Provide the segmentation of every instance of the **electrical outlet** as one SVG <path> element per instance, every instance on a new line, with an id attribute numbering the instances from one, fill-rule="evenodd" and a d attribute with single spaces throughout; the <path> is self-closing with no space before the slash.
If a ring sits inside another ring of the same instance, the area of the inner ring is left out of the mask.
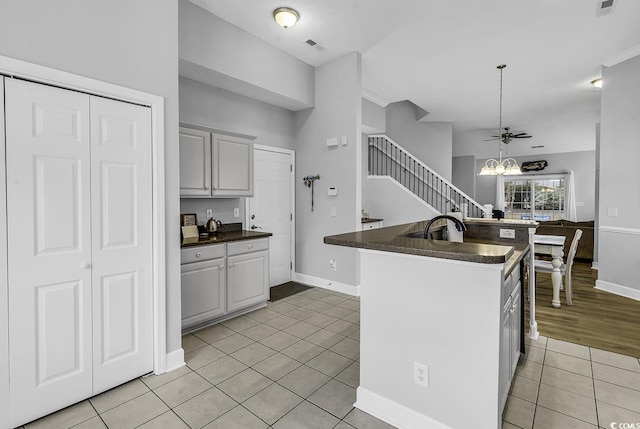
<path id="1" fill-rule="evenodd" d="M 206 215 L 207 219 L 212 218 L 213 216 L 213 214 L 212 209 L 207 209 L 206 211 Z"/>
<path id="2" fill-rule="evenodd" d="M 414 382 L 424 388 L 428 388 L 428 365 L 417 362 L 414 362 Z"/>
<path id="3" fill-rule="evenodd" d="M 335 259 L 330 259 L 329 263 L 330 267 L 330 268 L 332 271 L 336 271 L 336 263 Z"/>
<path id="4" fill-rule="evenodd" d="M 239 210 L 239 208 L 234 208 L 233 214 L 234 218 L 236 218 L 240 217 Z"/>
<path id="5" fill-rule="evenodd" d="M 515 230 L 513 229 L 502 229 L 501 227 L 500 232 L 500 238 L 506 238 L 515 239 Z"/>

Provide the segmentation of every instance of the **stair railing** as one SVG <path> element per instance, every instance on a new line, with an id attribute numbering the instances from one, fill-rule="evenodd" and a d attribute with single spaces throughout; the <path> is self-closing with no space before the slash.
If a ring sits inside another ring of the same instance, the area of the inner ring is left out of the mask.
<path id="1" fill-rule="evenodd" d="M 482 206 L 403 148 L 384 135 L 373 135 L 368 137 L 369 147 L 368 156 L 369 174 L 376 176 L 389 176 L 441 213 L 452 211 L 463 211 L 466 207 L 468 217 L 482 217 L 484 212 Z"/>

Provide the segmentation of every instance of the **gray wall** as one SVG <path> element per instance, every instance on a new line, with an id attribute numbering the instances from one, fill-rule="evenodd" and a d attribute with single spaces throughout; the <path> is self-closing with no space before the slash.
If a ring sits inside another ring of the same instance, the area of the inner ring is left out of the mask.
<path id="1" fill-rule="evenodd" d="M 548 165 L 543 171 L 530 173 L 533 174 L 542 174 L 563 173 L 570 170 L 574 171 L 578 221 L 594 220 L 595 212 L 595 151 L 580 151 L 582 152 L 563 153 L 516 157 L 519 164 L 525 161 L 547 160 Z M 482 204 L 495 204 L 496 188 L 496 176 L 476 176 L 476 201 Z M 486 159 L 478 159 L 476 163 L 475 173 L 477 174 L 485 163 Z"/>
<path id="2" fill-rule="evenodd" d="M 386 124 L 386 113 L 385 108 L 366 99 L 362 98 L 361 102 L 362 108 L 362 131 L 366 134 L 376 134 L 385 132 Z"/>
<path id="3" fill-rule="evenodd" d="M 433 122 L 417 122 L 417 106 L 408 101 L 403 101 L 389 104 L 386 108 L 386 135 L 408 151 L 447 180 L 451 180 L 452 140 L 452 123 Z"/>
<path id="4" fill-rule="evenodd" d="M 473 199 L 475 199 L 476 189 L 476 159 L 474 155 L 455 157 L 452 160 L 452 183 L 466 194 Z"/>
<path id="5" fill-rule="evenodd" d="M 165 97 L 165 144 L 166 228 L 167 320 L 167 352 L 181 348 L 180 270 L 179 232 L 179 202 L 178 122 L 178 0 L 114 0 L 110 1 L 80 0 L 59 1 L 3 1 L 0 16 L 0 55 L 7 56 Z"/>
<path id="6" fill-rule="evenodd" d="M 314 68 L 308 64 L 218 17 L 186 0 L 179 0 L 179 53 L 181 74 L 260 100 L 266 101 L 295 110 L 314 106 Z"/>
<path id="7" fill-rule="evenodd" d="M 358 225 L 361 207 L 359 190 L 361 129 L 361 54 L 351 53 L 316 68 L 315 85 L 316 107 L 295 113 L 295 122 L 297 134 L 296 159 L 296 272 L 355 286 L 358 282 L 356 253 L 355 249 L 323 244 L 323 236 L 356 230 Z M 320 174 L 321 179 L 315 183 L 315 211 L 311 212 L 311 191 L 302 183 L 303 176 Z M 327 147 L 326 139 L 347 135 L 348 142 L 347 146 Z M 327 196 L 327 189 L 330 185 L 338 188 L 338 196 Z M 329 259 L 337 260 L 337 270 L 332 272 L 329 268 Z M 336 217 L 330 215 L 332 206 L 336 208 Z"/>
<path id="8" fill-rule="evenodd" d="M 598 264 L 599 271 L 598 286 L 602 284 L 622 288 L 635 293 L 636 299 L 640 299 L 640 285 L 636 271 L 631 269 L 640 265 L 640 172 L 637 165 L 640 158 L 640 145 L 637 140 L 640 135 L 640 68 L 640 55 L 613 66 L 603 68 L 603 84 L 601 100 L 600 154 Z"/>

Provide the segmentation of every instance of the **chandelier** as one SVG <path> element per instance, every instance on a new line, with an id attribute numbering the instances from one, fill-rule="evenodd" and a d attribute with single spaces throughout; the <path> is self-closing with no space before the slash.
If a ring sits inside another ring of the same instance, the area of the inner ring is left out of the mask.
<path id="1" fill-rule="evenodd" d="M 517 175 L 522 174 L 519 166 L 514 158 L 502 158 L 503 151 L 502 147 L 503 143 L 503 136 L 502 117 L 502 83 L 503 79 L 502 76 L 503 70 L 506 66 L 505 64 L 501 64 L 496 67 L 500 70 L 500 93 L 499 116 L 499 129 L 498 133 L 499 149 L 499 157 L 497 160 L 492 158 L 488 159 L 485 163 L 480 172 L 479 175 Z"/>

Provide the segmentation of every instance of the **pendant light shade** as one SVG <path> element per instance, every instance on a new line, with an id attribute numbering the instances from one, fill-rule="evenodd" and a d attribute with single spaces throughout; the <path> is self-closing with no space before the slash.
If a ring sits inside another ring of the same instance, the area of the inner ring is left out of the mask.
<path id="1" fill-rule="evenodd" d="M 291 8 L 287 7 L 279 7 L 273 11 L 274 18 L 279 25 L 286 29 L 295 25 L 299 18 L 299 15 L 297 11 Z"/>

